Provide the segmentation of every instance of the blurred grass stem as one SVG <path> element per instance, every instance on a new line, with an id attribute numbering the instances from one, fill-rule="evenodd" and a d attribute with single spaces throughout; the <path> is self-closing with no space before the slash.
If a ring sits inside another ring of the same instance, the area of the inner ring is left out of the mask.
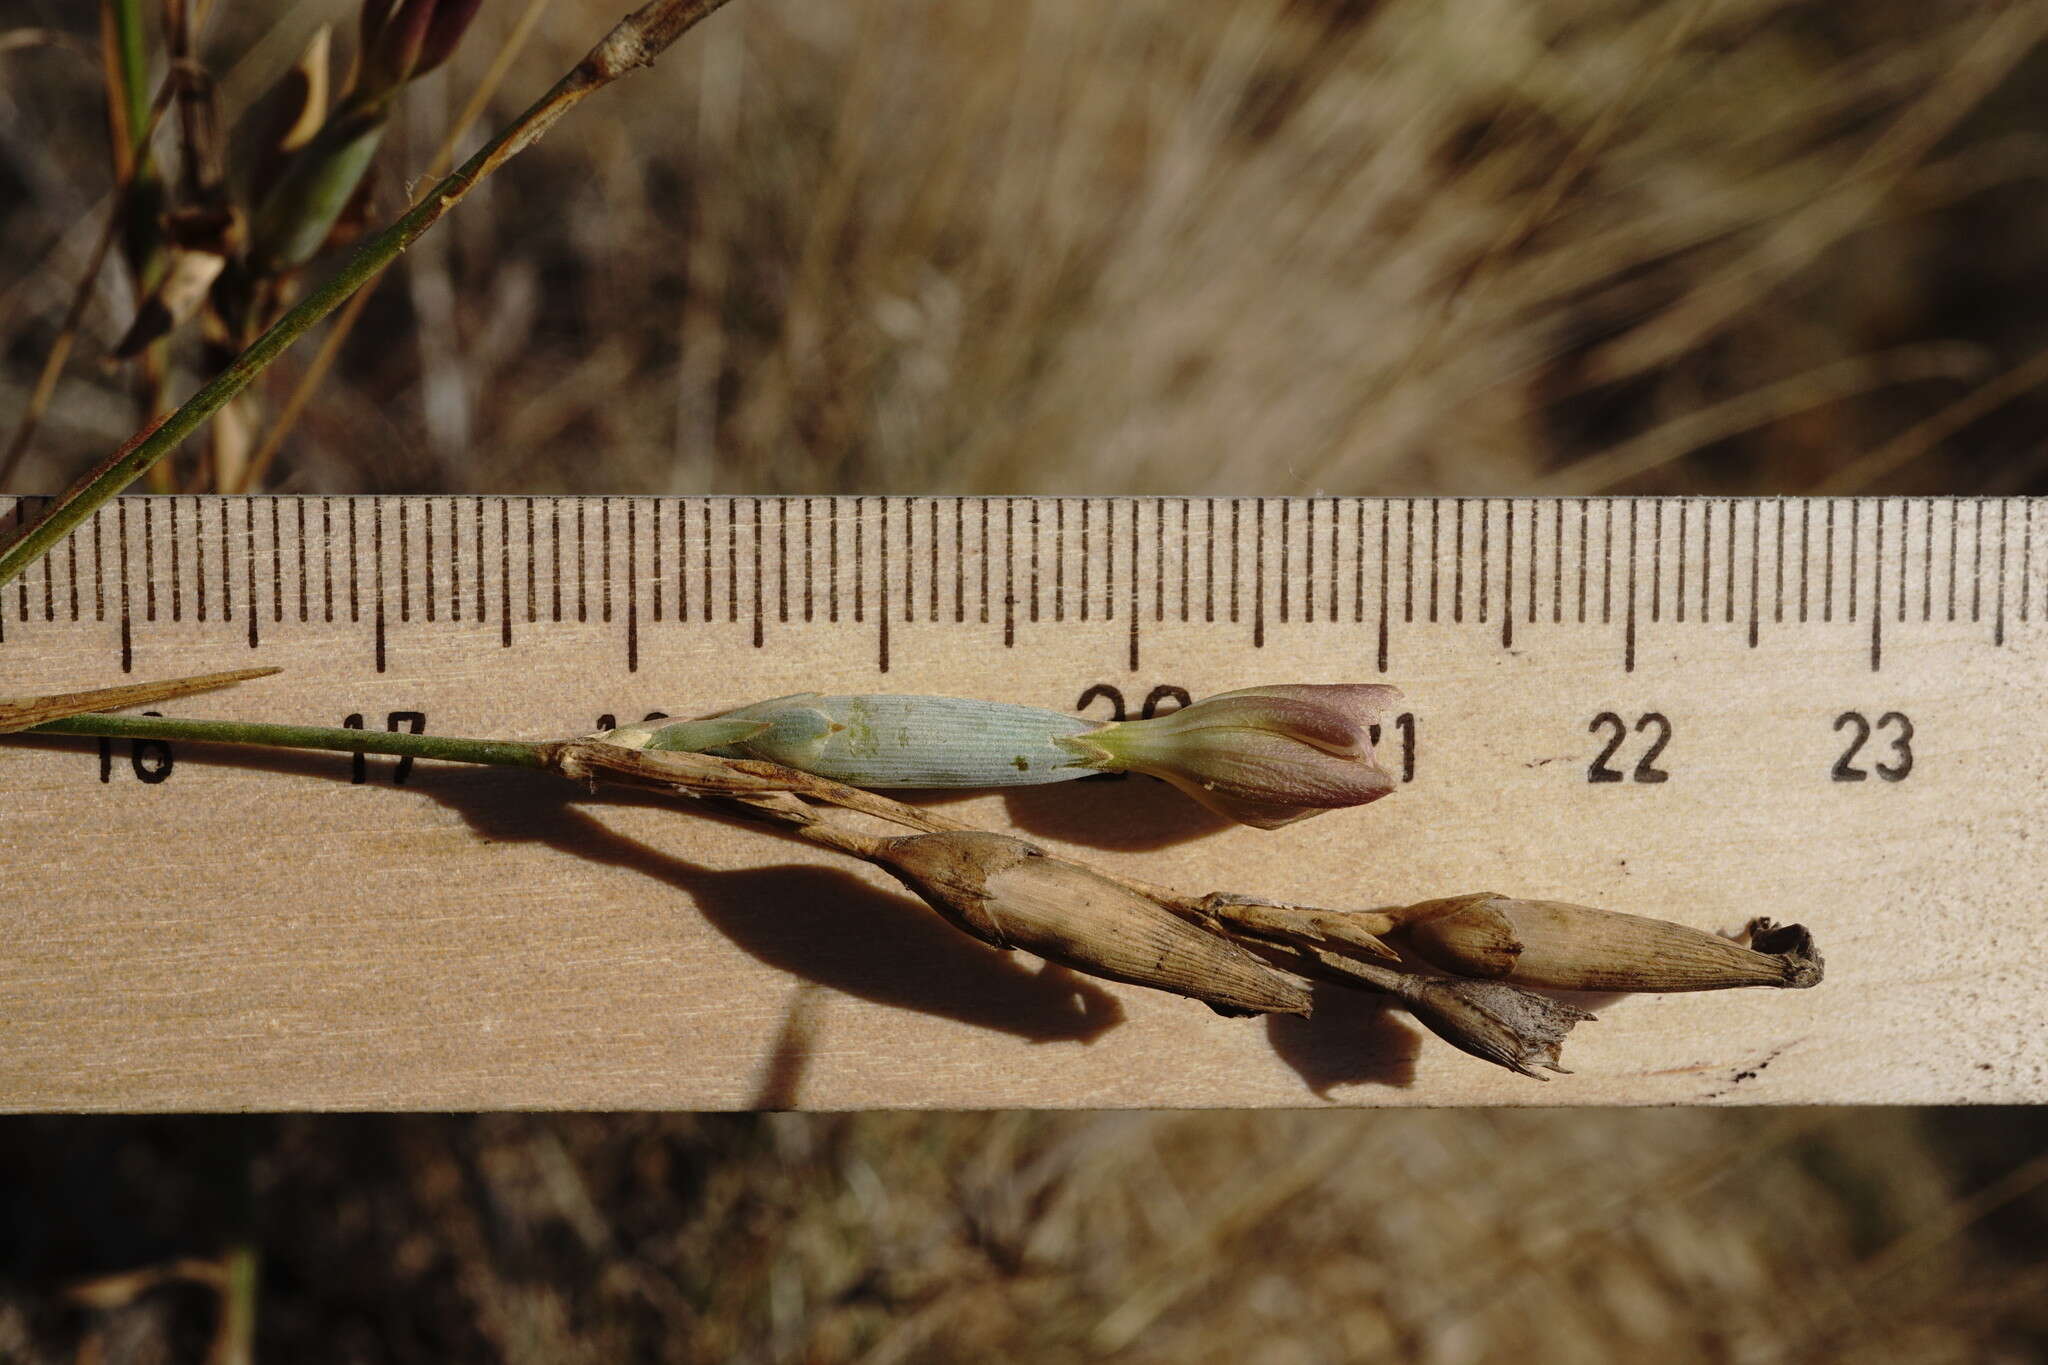
<path id="1" fill-rule="evenodd" d="M 104 227 L 85 268 L 75 286 L 70 303 L 4 454 L 0 456 L 0 490 L 5 488 L 27 450 L 55 392 L 93 296 L 93 288 L 136 203 L 140 188 L 154 176 L 148 151 L 149 141 L 169 104 L 175 85 L 174 76 L 163 83 L 141 123 L 133 157 L 126 157 Z"/>
<path id="2" fill-rule="evenodd" d="M 117 176 L 129 176 L 149 136 L 144 126 L 149 119 L 148 62 L 142 0 L 106 0 L 102 10 L 103 34 L 107 58 L 109 123 Z"/>
<path id="3" fill-rule="evenodd" d="M 727 0 L 653 0 L 625 18 L 553 87 L 398 219 L 364 243 L 335 276 L 296 305 L 245 349 L 231 364 L 160 423 L 91 469 L 0 554 L 0 584 L 8 583 L 111 498 L 172 451 L 245 388 L 289 346 L 382 271 L 486 177 L 543 135 L 555 122 L 586 97 L 624 75 L 651 64 L 681 34 L 724 5 Z"/>

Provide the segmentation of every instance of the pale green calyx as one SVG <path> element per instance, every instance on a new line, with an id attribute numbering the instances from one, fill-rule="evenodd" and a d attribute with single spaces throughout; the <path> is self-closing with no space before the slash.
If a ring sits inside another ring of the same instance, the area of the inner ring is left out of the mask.
<path id="1" fill-rule="evenodd" d="M 645 722 L 610 731 L 599 737 L 629 747 L 715 753 L 719 756 L 768 760 L 856 786 L 871 788 L 990 788 L 1051 783 L 1083 776 L 1099 769 L 1062 741 L 1097 730 L 1101 723 L 1041 708 L 959 698 L 891 694 L 831 695 L 805 693 L 761 702 L 704 720 Z"/>

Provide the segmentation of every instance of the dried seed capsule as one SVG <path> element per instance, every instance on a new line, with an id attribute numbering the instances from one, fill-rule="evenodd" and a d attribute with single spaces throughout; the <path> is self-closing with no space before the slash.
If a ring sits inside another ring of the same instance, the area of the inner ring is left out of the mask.
<path id="1" fill-rule="evenodd" d="M 1262 963 L 1227 940 L 1186 923 L 1156 903 L 1080 865 L 1052 856 L 1020 839 L 984 832 L 941 832 L 892 839 L 874 859 L 959 928 L 998 948 L 1019 948 L 1093 975 L 1190 996 L 1225 1014 L 1308 1013 L 1311 995 L 1302 983 Z"/>
<path id="2" fill-rule="evenodd" d="M 1397 913 L 1401 926 L 1391 937 L 1400 946 L 1439 968 L 1467 976 L 1556 989 L 1599 991 L 1681 992 L 1752 986 L 1807 987 L 1819 983 L 1824 964 L 1803 926 L 1775 926 L 1761 919 L 1752 926 L 1753 947 L 1686 926 L 1640 916 L 1558 902 L 1522 900 L 1480 893 L 1417 904 Z"/>

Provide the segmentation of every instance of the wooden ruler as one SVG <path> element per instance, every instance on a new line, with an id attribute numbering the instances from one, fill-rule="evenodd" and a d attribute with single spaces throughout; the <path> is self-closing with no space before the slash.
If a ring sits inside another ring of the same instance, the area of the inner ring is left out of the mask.
<path id="1" fill-rule="evenodd" d="M 518 775 L 401 762 L 46 738 L 0 747 L 0 898 L 10 931 L 0 970 L 0 1106 L 12 1109 L 881 1106 L 2006 1101 L 2048 1100 L 2048 980 L 2038 898 L 2047 878 L 2048 505 L 2034 499 L 257 498 L 120 498 L 0 594 L 0 694 L 21 695 L 267 663 L 285 676 L 176 704 L 174 713 L 541 739 L 804 690 L 949 692 L 1116 715 L 1254 682 L 1390 680 L 1407 694 L 1381 743 L 1402 788 L 1387 801 L 1271 833 L 1223 827 L 1156 783 L 1112 778 L 957 800 L 957 814 L 1163 882 L 1360 906 L 1483 889 L 1606 905 L 1729 930 L 1756 913 L 1809 923 L 1829 957 L 1822 988 L 1607 1001 L 1566 1048 L 1577 1075 L 1539 1086 L 1463 1058 L 1365 1003 L 1331 999 L 1312 1021 L 1224 1021 L 1183 1000 L 1083 982 L 965 940 L 870 875 L 767 833 Z"/>

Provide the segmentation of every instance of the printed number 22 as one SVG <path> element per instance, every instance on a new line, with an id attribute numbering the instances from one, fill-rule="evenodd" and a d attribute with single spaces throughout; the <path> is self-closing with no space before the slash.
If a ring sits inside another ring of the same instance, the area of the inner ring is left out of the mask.
<path id="1" fill-rule="evenodd" d="M 1654 765 L 1672 738 L 1672 725 L 1667 717 L 1657 712 L 1644 713 L 1633 726 L 1636 733 L 1654 732 L 1650 743 L 1628 775 L 1607 765 L 1626 741 L 1630 729 L 1618 714 L 1603 711 L 1595 717 L 1589 726 L 1589 733 L 1608 733 L 1607 744 L 1588 768 L 1587 780 L 1592 783 L 1617 783 L 1629 780 L 1639 783 L 1662 783 L 1669 780 L 1670 774 Z"/>

